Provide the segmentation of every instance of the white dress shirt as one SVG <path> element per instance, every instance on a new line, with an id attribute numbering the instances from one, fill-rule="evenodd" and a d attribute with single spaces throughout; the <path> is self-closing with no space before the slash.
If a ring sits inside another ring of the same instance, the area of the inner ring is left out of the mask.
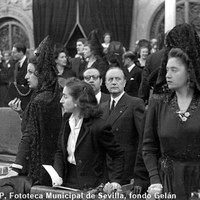
<path id="1" fill-rule="evenodd" d="M 19 63 L 20 68 L 21 68 L 26 58 L 26 56 L 25 56 L 19 61 L 20 65 Z"/>
<path id="2" fill-rule="evenodd" d="M 76 144 L 79 134 L 82 124 L 83 120 L 83 118 L 80 118 L 78 122 L 77 123 L 76 125 L 75 122 L 75 118 L 73 114 L 72 114 L 70 118 L 69 119 L 69 124 L 71 131 L 68 139 L 67 146 L 68 157 L 67 159 L 69 163 L 76 165 L 76 163 L 74 155 Z"/>
<path id="3" fill-rule="evenodd" d="M 111 108 L 113 100 L 115 101 L 115 108 L 117 104 L 125 92 L 123 91 L 118 97 L 114 98 L 111 96 L 110 107 Z"/>
<path id="4" fill-rule="evenodd" d="M 101 91 L 99 91 L 95 96 L 99 105 L 100 102 L 101 96 Z"/>
<path id="5" fill-rule="evenodd" d="M 135 66 L 135 64 L 134 64 L 128 67 L 129 74 L 131 71 Z"/>

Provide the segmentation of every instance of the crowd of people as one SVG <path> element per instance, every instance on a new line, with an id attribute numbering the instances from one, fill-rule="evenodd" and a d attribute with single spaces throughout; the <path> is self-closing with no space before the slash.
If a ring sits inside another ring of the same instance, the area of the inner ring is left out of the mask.
<path id="1" fill-rule="evenodd" d="M 69 58 L 65 48 L 62 44 L 53 44 L 50 38 L 46 37 L 35 50 L 33 57 L 27 58 L 26 49 L 23 44 L 14 44 L 12 51 L 14 62 L 7 59 L 1 62 L 0 81 L 6 84 L 0 84 L 0 91 L 7 91 L 11 82 L 24 87 L 28 87 L 32 91 L 30 100 L 26 107 L 22 110 L 20 97 L 14 99 L 7 104 L 18 113 L 22 120 L 22 137 L 17 154 L 16 159 L 7 175 L 0 180 L 0 190 L 9 196 L 9 192 L 24 193 L 29 193 L 31 186 L 38 184 L 47 186 L 60 185 L 84 190 L 97 187 L 103 183 L 105 192 L 120 191 L 122 185 L 128 184 L 134 181 L 131 193 L 139 195 L 150 194 L 154 200 L 163 194 L 166 199 L 189 200 L 192 193 L 200 189 L 200 157 L 199 132 L 200 128 L 198 124 L 199 117 L 200 97 L 200 40 L 195 28 L 191 25 L 185 23 L 176 26 L 166 34 L 162 34 L 155 40 L 150 41 L 143 39 L 137 42 L 137 48 L 133 51 L 126 51 L 121 42 L 113 41 L 110 33 L 104 33 L 104 43 L 100 40 L 98 30 L 92 30 L 87 39 L 82 37 L 76 41 L 77 53 L 74 58 Z M 51 181 L 50 177 L 42 166 L 44 164 L 53 165 L 59 176 Z M 2 106 L 6 106 L 5 94 L 1 94 Z M 3 89 L 2 85 L 7 87 Z"/>

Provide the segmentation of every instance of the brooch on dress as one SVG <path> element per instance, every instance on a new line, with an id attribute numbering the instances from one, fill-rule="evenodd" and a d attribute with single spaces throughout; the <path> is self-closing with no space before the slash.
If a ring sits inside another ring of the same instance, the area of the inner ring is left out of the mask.
<path id="1" fill-rule="evenodd" d="M 190 115 L 190 113 L 188 112 L 182 113 L 184 112 L 179 111 L 175 112 L 177 113 L 179 117 L 183 122 L 187 121 L 187 120 Z"/>

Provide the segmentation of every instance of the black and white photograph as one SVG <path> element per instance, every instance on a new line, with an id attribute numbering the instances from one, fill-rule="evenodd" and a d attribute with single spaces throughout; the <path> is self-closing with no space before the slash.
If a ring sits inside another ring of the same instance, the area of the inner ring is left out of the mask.
<path id="1" fill-rule="evenodd" d="M 200 0 L 0 0 L 0 200 L 35 199 L 50 200 L 200 200 Z"/>

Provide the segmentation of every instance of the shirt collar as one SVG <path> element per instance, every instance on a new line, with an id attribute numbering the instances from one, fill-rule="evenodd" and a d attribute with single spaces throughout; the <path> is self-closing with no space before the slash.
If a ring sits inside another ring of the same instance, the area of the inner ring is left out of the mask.
<path id="1" fill-rule="evenodd" d="M 135 66 L 135 64 L 132 65 L 128 67 L 128 71 L 131 72 L 131 71 Z"/>
<path id="2" fill-rule="evenodd" d="M 21 68 L 26 58 L 25 54 L 24 56 L 20 61 L 19 59 L 20 66 Z"/>
<path id="3" fill-rule="evenodd" d="M 123 91 L 118 97 L 114 98 L 111 96 L 111 103 L 112 105 L 112 101 L 115 100 L 115 107 L 125 92 Z"/>
<path id="4" fill-rule="evenodd" d="M 99 91 L 95 96 L 99 105 L 100 102 L 101 96 L 101 91 Z"/>
<path id="5" fill-rule="evenodd" d="M 73 114 L 72 114 L 69 119 L 70 128 L 71 127 L 72 127 L 80 129 L 81 126 L 83 121 L 83 118 L 79 118 L 79 120 L 75 126 L 75 118 Z"/>

